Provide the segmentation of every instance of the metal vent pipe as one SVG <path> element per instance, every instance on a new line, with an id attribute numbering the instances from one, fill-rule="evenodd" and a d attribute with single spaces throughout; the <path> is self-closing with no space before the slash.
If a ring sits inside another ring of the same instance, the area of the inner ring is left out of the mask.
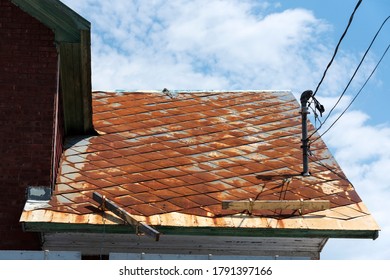
<path id="1" fill-rule="evenodd" d="M 313 95 L 313 91 L 309 90 L 305 90 L 301 95 L 300 101 L 301 103 L 302 126 L 302 145 L 301 147 L 303 151 L 303 170 L 302 175 L 305 176 L 310 176 L 309 167 L 309 162 L 308 158 L 309 154 L 308 136 L 307 125 L 307 116 L 309 113 L 308 108 L 308 104 L 307 104 L 309 100 L 312 96 Z"/>

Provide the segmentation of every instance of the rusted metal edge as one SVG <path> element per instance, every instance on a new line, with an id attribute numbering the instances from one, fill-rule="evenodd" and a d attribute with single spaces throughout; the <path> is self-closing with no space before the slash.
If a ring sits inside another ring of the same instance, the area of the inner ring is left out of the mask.
<path id="1" fill-rule="evenodd" d="M 101 207 L 103 211 L 108 210 L 109 210 L 121 218 L 127 223 L 131 225 L 135 226 L 137 234 L 142 233 L 146 234 L 148 236 L 152 237 L 157 241 L 159 241 L 160 236 L 160 232 L 156 230 L 150 226 L 142 222 L 138 221 L 133 217 L 124 209 L 120 207 L 112 201 L 108 199 L 104 196 L 97 192 L 93 192 L 93 199 L 100 204 Z"/>
<path id="2" fill-rule="evenodd" d="M 279 209 L 290 210 L 301 210 L 305 209 L 316 210 L 325 210 L 330 208 L 330 200 L 248 200 L 234 201 L 230 200 L 228 201 L 222 201 L 222 209 L 236 210 L 240 211 L 247 210 L 250 212 L 253 210 L 275 210 Z"/>

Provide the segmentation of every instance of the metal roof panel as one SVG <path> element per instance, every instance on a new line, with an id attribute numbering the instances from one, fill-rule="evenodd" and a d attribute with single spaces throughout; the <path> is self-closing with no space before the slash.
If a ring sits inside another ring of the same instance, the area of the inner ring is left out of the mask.
<path id="1" fill-rule="evenodd" d="M 246 217 L 249 221 L 240 223 L 241 227 L 255 227 L 265 228 L 271 226 L 262 220 L 268 218 L 275 222 L 275 229 L 291 229 L 295 227 L 315 230 L 350 230 L 359 230 L 359 221 L 362 221 L 362 229 L 376 231 L 378 227 L 369 212 L 348 210 L 364 204 L 347 178 L 320 138 L 312 147 L 316 157 L 311 158 L 311 177 L 301 176 L 301 150 L 299 105 L 291 93 L 274 91 L 245 91 L 225 92 L 221 91 L 177 92 L 174 99 L 158 91 L 152 92 L 99 92 L 93 94 L 94 116 L 94 126 L 102 135 L 71 141 L 63 155 L 57 188 L 47 211 L 52 212 L 55 222 L 63 222 L 68 215 L 96 215 L 96 204 L 89 195 L 81 195 L 82 191 L 97 191 L 105 194 L 129 213 L 152 225 L 175 227 L 196 227 L 201 219 L 205 227 L 228 227 L 228 217 Z M 329 211 L 255 210 L 250 213 L 222 209 L 222 200 L 250 200 L 320 199 L 328 199 L 332 203 Z M 352 223 L 339 218 L 342 213 L 357 221 Z M 25 211 L 22 221 L 28 223 L 32 213 Z M 92 207 L 85 207 L 89 202 Z"/>

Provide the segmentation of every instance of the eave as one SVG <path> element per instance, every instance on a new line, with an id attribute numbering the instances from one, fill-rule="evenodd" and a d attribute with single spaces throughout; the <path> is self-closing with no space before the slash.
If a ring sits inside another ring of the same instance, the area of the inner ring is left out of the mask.
<path id="1" fill-rule="evenodd" d="M 83 18 L 61 2 L 57 0 L 31 0 L 27 1 L 23 0 L 10 0 L 16 5 L 54 31 L 57 42 L 66 42 L 73 43 L 80 42 L 80 30 L 90 30 L 90 22 Z"/>
<path id="2" fill-rule="evenodd" d="M 165 235 L 183 235 L 226 236 L 271 237 L 314 238 L 344 238 L 377 239 L 380 229 L 371 215 L 364 214 L 366 209 L 362 202 L 354 205 L 344 206 L 303 215 L 289 217 L 281 219 L 266 217 L 251 216 L 245 214 L 231 215 L 223 217 L 206 217 L 177 213 L 170 213 L 148 217 L 132 215 L 134 219 L 147 224 L 161 233 L 161 239 Z M 119 233 L 136 234 L 136 227 L 127 224 L 113 213 L 106 211 L 103 216 L 101 212 L 81 215 L 65 213 L 41 209 L 37 209 L 33 211 L 24 211 L 20 220 L 23 225 L 25 231 L 42 232 L 62 232 Z M 362 214 L 356 216 L 357 211 Z"/>

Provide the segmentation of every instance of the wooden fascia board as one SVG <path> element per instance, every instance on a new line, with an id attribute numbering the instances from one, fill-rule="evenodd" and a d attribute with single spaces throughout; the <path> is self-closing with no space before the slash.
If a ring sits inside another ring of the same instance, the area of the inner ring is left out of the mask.
<path id="1" fill-rule="evenodd" d="M 68 135 L 80 135 L 93 133 L 92 114 L 91 76 L 91 53 L 90 34 L 89 30 L 80 31 L 81 43 L 73 43 L 63 42 L 59 44 L 60 60 L 61 88 L 63 103 L 65 134 Z"/>
<path id="2" fill-rule="evenodd" d="M 216 227 L 184 227 L 162 226 L 153 226 L 157 231 L 161 232 L 161 239 L 163 239 L 165 235 L 195 235 L 218 236 L 268 237 L 310 238 L 338 238 L 361 239 L 371 239 L 375 240 L 379 234 L 379 230 L 341 230 L 319 229 L 285 229 L 263 228 L 238 228 Z M 30 232 L 66 232 L 115 233 L 121 233 L 136 234 L 136 229 L 127 225 L 101 225 L 85 224 L 63 223 L 26 222 L 22 222 L 24 230 Z"/>
<path id="3" fill-rule="evenodd" d="M 82 100 L 83 106 L 83 129 L 86 134 L 94 132 L 92 116 L 93 114 L 92 103 L 92 86 L 91 75 L 92 77 L 91 68 L 91 37 L 90 30 L 81 30 L 80 33 L 81 41 L 80 45 L 81 73 Z"/>
<path id="4" fill-rule="evenodd" d="M 82 116 L 83 114 L 83 110 L 81 86 L 81 77 L 80 54 L 80 43 L 66 43 L 62 42 L 59 47 L 60 57 L 60 71 L 61 89 L 64 118 L 65 135 L 76 134 L 82 134 L 83 122 Z"/>

